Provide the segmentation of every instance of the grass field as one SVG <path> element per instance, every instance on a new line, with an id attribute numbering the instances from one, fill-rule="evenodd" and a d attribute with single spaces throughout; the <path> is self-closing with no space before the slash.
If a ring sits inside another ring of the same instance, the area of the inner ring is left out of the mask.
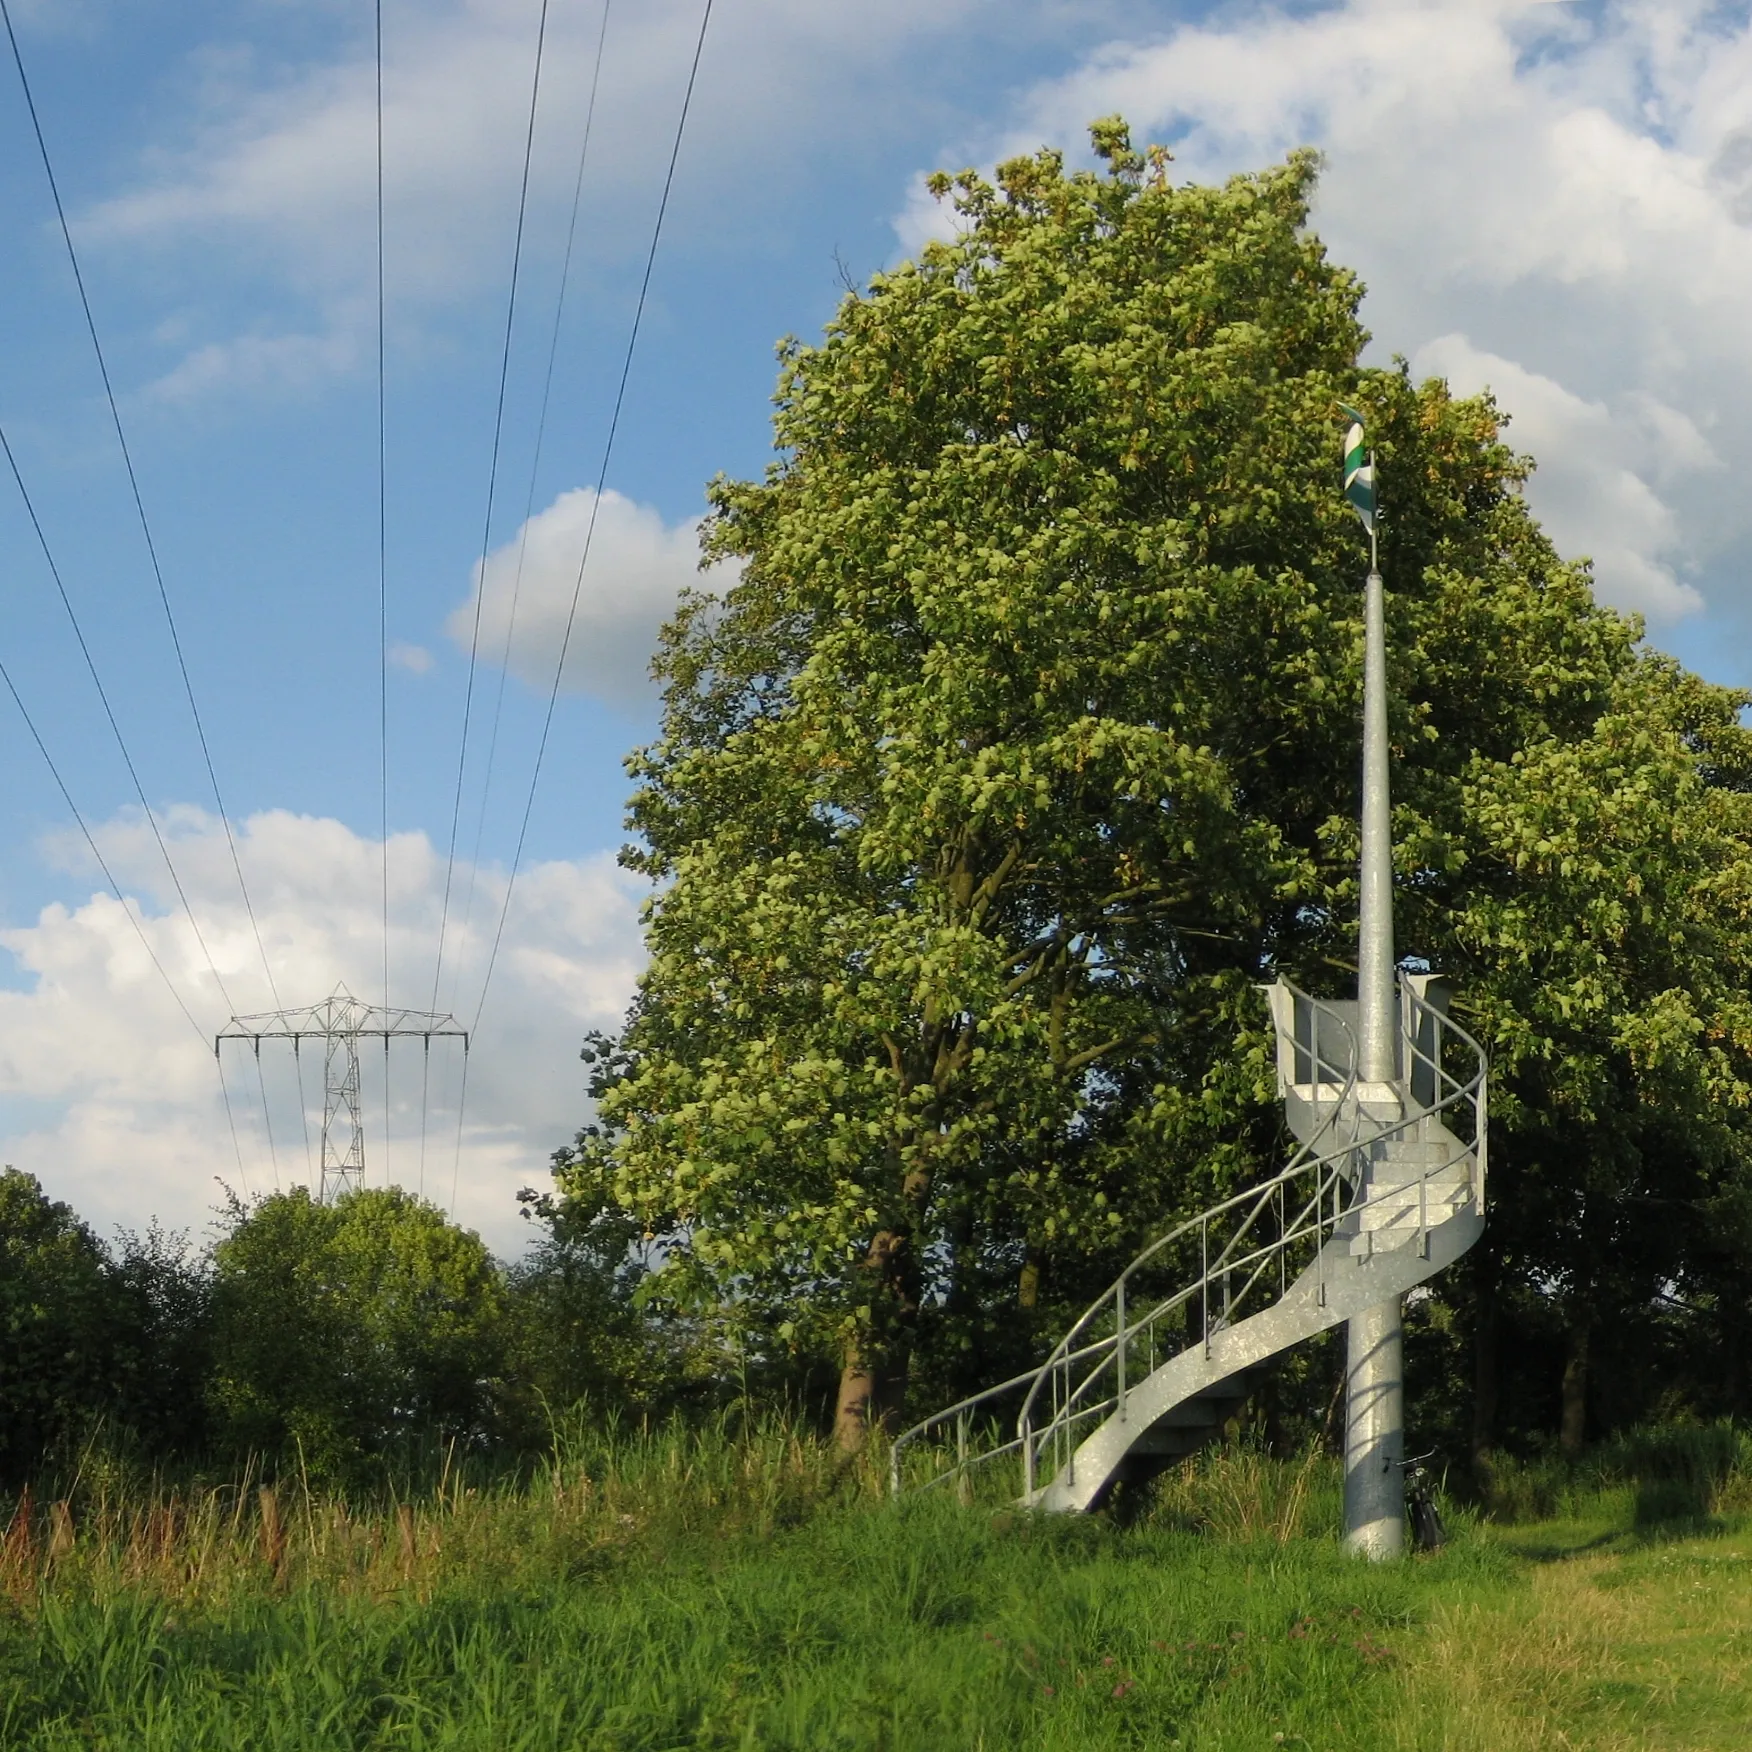
<path id="1" fill-rule="evenodd" d="M 1511 1477 L 1504 1488 L 1558 1516 L 1493 1526 L 1462 1514 L 1446 1552 L 1379 1569 L 1348 1562 L 1335 1547 L 1336 1481 L 1329 1461 L 1277 1465 L 1240 1452 L 1171 1478 L 1141 1525 L 1050 1521 L 935 1497 L 887 1504 L 874 1471 L 845 1472 L 827 1451 L 779 1432 L 738 1441 L 672 1433 L 581 1451 L 522 1489 L 449 1482 L 422 1502 L 350 1508 L 251 1483 L 194 1497 L 96 1478 L 69 1501 L 15 1516 L 0 1553 L 0 1746 L 25 1748 L 469 1748 L 663 1752 L 683 1748 L 867 1749 L 1348 1748 L 1513 1752 L 1520 1748 L 1744 1748 L 1752 1744 L 1752 1537 L 1737 1514 L 1746 1480 L 1719 1467 L 1686 1496 L 1673 1479 Z"/>

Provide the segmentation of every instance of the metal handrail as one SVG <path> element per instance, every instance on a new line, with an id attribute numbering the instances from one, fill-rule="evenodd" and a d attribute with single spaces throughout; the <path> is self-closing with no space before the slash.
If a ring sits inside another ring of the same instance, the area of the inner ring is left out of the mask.
<path id="1" fill-rule="evenodd" d="M 1149 1372 L 1154 1370 L 1157 1325 L 1198 1299 L 1203 1344 L 1231 1324 L 1275 1262 L 1280 1296 L 1288 1287 L 1290 1250 L 1312 1239 L 1315 1264 L 1340 1222 L 1386 1199 L 1404 1200 L 1411 1183 L 1405 1180 L 1372 1196 L 1344 1198 L 1363 1184 L 1362 1150 L 1415 1129 L 1428 1118 L 1470 1108 L 1471 1139 L 1455 1135 L 1462 1155 L 1418 1175 L 1418 1245 L 1428 1250 L 1428 1181 L 1465 1161 L 1475 1206 L 1482 1209 L 1486 1134 L 1486 1063 L 1481 1046 L 1463 1027 L 1412 991 L 1400 1011 L 1405 1087 L 1427 1079 L 1432 1099 L 1409 1108 L 1399 1120 L 1382 1123 L 1367 1118 L 1357 1097 L 1356 1052 L 1352 1029 L 1338 1013 L 1284 982 L 1293 999 L 1310 1007 L 1309 1042 L 1291 1041 L 1308 1062 L 1313 1089 L 1337 1088 L 1327 1115 L 1282 1171 L 1261 1185 L 1230 1197 L 1177 1226 L 1145 1248 L 1066 1333 L 1042 1365 L 945 1408 L 898 1438 L 891 1452 L 891 1484 L 899 1492 L 903 1450 L 954 1422 L 958 1431 L 956 1465 L 928 1481 L 932 1485 L 1021 1449 L 1026 1497 L 1036 1494 L 1038 1466 L 1050 1447 L 1061 1466 L 1071 1459 L 1075 1430 L 1116 1410 L 1123 1416 L 1129 1390 L 1128 1350 L 1138 1338 L 1149 1338 Z M 1174 1294 L 1154 1301 L 1140 1318 L 1129 1316 L 1129 1291 L 1138 1273 L 1196 1230 L 1200 1237 L 1198 1276 Z M 974 1413 L 1027 1386 L 1013 1439 L 975 1455 L 968 1452 L 968 1433 Z M 1467 1050 L 1472 1074 L 1457 1077 L 1442 1060 L 1450 1043 Z M 1213 1259 L 1211 1227 L 1238 1213 L 1239 1219 Z M 1345 1047 L 1345 1064 L 1326 1058 L 1321 1046 L 1335 1028 Z M 1262 1239 L 1254 1230 L 1275 1205 L 1277 1235 Z M 1041 1394 L 1051 1388 L 1047 1420 L 1035 1427 Z M 1222 1312 L 1213 1319 L 1212 1290 L 1221 1280 Z M 1112 1309 L 1113 1331 L 1091 1337 Z M 1285 1191 L 1300 1180 L 1293 1213 Z M 1430 1051 L 1419 1043 L 1428 1028 Z M 1414 1079 L 1414 1065 L 1428 1076 Z"/>
<path id="2" fill-rule="evenodd" d="M 1473 1139 L 1456 1138 L 1470 1162 L 1471 1195 L 1482 1205 L 1485 1061 L 1480 1045 L 1460 1025 L 1413 993 L 1402 1012 L 1403 1044 L 1412 1058 L 1430 1071 L 1433 1100 L 1409 1108 L 1398 1121 L 1366 1125 L 1360 1104 L 1350 1102 L 1351 1137 L 1314 1159 L 1300 1158 L 1255 1192 L 1237 1196 L 1186 1222 L 1144 1251 L 1077 1322 L 1042 1368 L 1017 1420 L 1023 1454 L 1025 1496 L 1035 1494 L 1040 1459 L 1051 1445 L 1060 1466 L 1072 1460 L 1072 1432 L 1116 1407 L 1124 1415 L 1123 1358 L 1130 1341 L 1147 1332 L 1153 1341 L 1157 1322 L 1199 1298 L 1206 1350 L 1215 1332 L 1234 1323 L 1237 1302 L 1244 1301 L 1273 1259 L 1285 1260 L 1292 1245 L 1312 1237 L 1316 1262 L 1340 1221 L 1375 1204 L 1405 1198 L 1408 1182 L 1341 1205 L 1341 1187 L 1362 1182 L 1358 1153 L 1370 1145 L 1402 1136 L 1431 1118 L 1472 1102 Z M 1133 1324 L 1122 1316 L 1126 1283 L 1154 1254 L 1199 1227 L 1204 1265 L 1198 1280 L 1159 1302 Z M 1237 1257 L 1233 1253 L 1248 1236 L 1270 1197 L 1306 1174 L 1316 1183 L 1293 1220 L 1281 1225 L 1277 1237 Z M 1208 1260 L 1211 1222 L 1252 1199 L 1253 1207 L 1213 1261 Z M 1451 1160 L 1418 1176 L 1420 1250 L 1428 1247 L 1428 1181 L 1457 1165 Z M 1474 1069 L 1465 1079 L 1451 1074 L 1442 1061 L 1447 1036 L 1468 1048 Z M 1053 1413 L 1039 1430 L 1032 1423 L 1041 1387 L 1053 1377 Z M 1116 1313 L 1113 1333 L 1071 1349 L 1112 1307 Z M 1292 995 L 1319 1010 L 1350 1039 L 1344 1019 L 1292 988 Z M 1211 1320 L 1211 1284 L 1220 1277 L 1224 1293 L 1224 1316 Z M 1433 1052 L 1426 1052 L 1418 1042 L 1426 1022 L 1431 1025 Z M 1110 1368 L 1120 1383 L 1116 1392 L 1101 1392 Z M 1075 1365 L 1094 1356 L 1080 1380 L 1071 1380 Z M 1248 1271 L 1239 1298 L 1233 1294 L 1235 1276 Z M 1310 1031 L 1316 1044 L 1321 1031 L 1318 1024 Z"/>
<path id="3" fill-rule="evenodd" d="M 1236 1194 L 1159 1238 L 1134 1259 L 1122 1275 L 1121 1282 L 1193 1227 L 1258 1198 L 1307 1169 L 1316 1142 L 1341 1119 L 1351 1102 L 1356 1082 L 1354 1038 L 1348 1024 L 1328 1010 L 1348 1048 L 1346 1064 L 1338 1065 L 1321 1056 L 1318 1028 L 1308 1050 L 1313 1070 L 1329 1069 L 1338 1074 L 1330 1082 L 1342 1091 L 1331 1103 L 1332 1111 L 1311 1139 L 1299 1147 L 1289 1166 L 1263 1187 Z M 954 1420 L 964 1420 L 969 1413 L 1026 1384 L 1038 1384 L 1052 1369 L 1101 1352 L 1109 1342 L 1102 1338 L 1075 1352 L 1066 1349 L 1106 1303 L 1106 1295 L 1060 1341 L 1044 1364 L 946 1407 L 897 1438 L 890 1452 L 891 1485 L 899 1491 L 902 1450 Z M 970 1463 L 979 1464 L 1015 1449 L 1025 1438 L 1020 1421 L 1017 1440 L 975 1457 Z M 1221 1266 L 1222 1255 L 1214 1266 L 1207 1260 L 1201 1283 Z M 1329 1081 L 1315 1074 L 1315 1086 L 1330 1086 Z M 1296 988 L 1290 987 L 1295 996 L 1306 997 Z"/>

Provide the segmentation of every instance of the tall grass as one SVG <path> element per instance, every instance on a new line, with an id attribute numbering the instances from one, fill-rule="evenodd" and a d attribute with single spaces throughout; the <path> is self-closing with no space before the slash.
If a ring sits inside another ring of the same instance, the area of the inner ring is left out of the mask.
<path id="1" fill-rule="evenodd" d="M 257 1484 L 117 1501 L 102 1487 L 14 1518 L 4 1574 L 14 1613 L 0 1629 L 0 1744 L 36 1747 L 216 1747 L 799 1748 L 1250 1746 L 1326 1728 L 1392 1669 L 1394 1639 L 1416 1616 L 1412 1579 L 1346 1564 L 1331 1541 L 1298 1533 L 1313 1493 L 1289 1468 L 1245 1527 L 1234 1516 L 1271 1466 L 1256 1455 L 1213 1460 L 1176 1476 L 1172 1509 L 1137 1530 L 960 1505 L 947 1495 L 888 1502 L 881 1469 L 775 1427 L 737 1438 L 677 1429 L 576 1443 L 526 1486 L 489 1488 L 455 1475 L 428 1500 L 352 1505 Z M 1181 1529 L 1235 1527 L 1234 1540 Z"/>
<path id="2" fill-rule="evenodd" d="M 1482 1505 L 1491 1519 L 1503 1524 L 1557 1519 L 1628 1518 L 1639 1527 L 1705 1522 L 1752 1513 L 1752 1436 L 1727 1423 L 1664 1426 L 1630 1431 L 1572 1460 L 1555 1454 L 1529 1459 L 1500 1456 L 1490 1465 Z"/>
<path id="3" fill-rule="evenodd" d="M 721 1425 L 698 1429 L 676 1424 L 636 1432 L 579 1421 L 557 1433 L 553 1450 L 532 1480 L 518 1481 L 455 1461 L 439 1470 L 434 1489 L 403 1497 L 393 1484 L 360 1499 L 312 1491 L 297 1470 L 266 1481 L 251 1466 L 229 1483 L 200 1487 L 105 1464 L 82 1464 L 64 1496 L 19 1499 L 0 1547 L 0 1591 L 22 1607 L 43 1594 L 103 1596 L 131 1590 L 189 1602 L 319 1586 L 342 1596 L 427 1598 L 459 1578 L 479 1574 L 513 1586 L 598 1574 L 641 1549 L 708 1537 L 721 1543 L 764 1539 L 833 1505 L 878 1499 L 885 1483 L 876 1456 L 851 1461 L 791 1428 L 771 1423 L 732 1435 Z"/>
<path id="4" fill-rule="evenodd" d="M 1554 1593 L 1556 1569 L 1517 1555 L 1510 1537 L 1470 1523 L 1443 1554 L 1381 1569 L 1352 1563 L 1338 1549 L 1338 1467 L 1324 1455 L 1280 1462 L 1243 1448 L 1213 1453 L 1168 1473 L 1134 1524 L 1041 1518 L 941 1491 L 890 1503 L 879 1455 L 853 1462 L 787 1427 L 623 1430 L 576 1424 L 532 1479 L 496 1480 L 453 1459 L 427 1491 L 345 1500 L 256 1472 L 209 1488 L 134 1476 L 92 1457 L 77 1478 L 17 1505 L 0 1545 L 0 1748 L 338 1751 L 343 1748 L 481 1748 L 499 1752 L 677 1752 L 678 1748 L 869 1752 L 1299 1747 L 1507 1752 L 1524 1745 L 1637 1746 L 1644 1672 L 1674 1667 L 1667 1652 L 1639 1665 L 1633 1596 L 1602 1592 L 1602 1549 L 1579 1561 L 1594 1579 Z M 1721 1514 L 1747 1478 L 1746 1454 L 1720 1434 L 1671 1441 L 1637 1437 L 1562 1488 L 1633 1540 L 1641 1476 L 1694 1481 Z M 1703 1598 L 1689 1570 L 1659 1571 L 1662 1626 L 1681 1624 Z M 1727 1567 L 1707 1634 L 1729 1648 L 1737 1626 Z M 1711 1747 L 1707 1713 L 1686 1718 L 1687 1746 Z M 1556 1632 L 1542 1602 L 1563 1604 Z"/>

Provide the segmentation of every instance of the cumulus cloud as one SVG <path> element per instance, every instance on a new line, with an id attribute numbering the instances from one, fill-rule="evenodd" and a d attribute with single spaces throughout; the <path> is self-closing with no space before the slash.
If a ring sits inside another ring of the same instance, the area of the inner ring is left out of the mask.
<path id="1" fill-rule="evenodd" d="M 1546 531 L 1565 555 L 1592 558 L 1597 589 L 1606 600 L 1641 611 L 1658 621 L 1670 621 L 1703 606 L 1696 588 L 1680 580 L 1663 557 L 1682 550 L 1676 513 L 1637 469 L 1655 467 L 1671 476 L 1683 468 L 1719 471 L 1720 460 L 1687 416 L 1646 396 L 1628 396 L 1617 409 L 1578 397 L 1558 383 L 1510 361 L 1475 349 L 1463 335 L 1446 335 L 1422 346 L 1411 361 L 1417 375 L 1441 376 L 1462 396 L 1489 389 L 1513 414 L 1509 439 L 1540 460 L 1534 497 Z"/>
<path id="2" fill-rule="evenodd" d="M 0 952 L 13 959 L 16 989 L 0 990 L 0 1153 L 101 1226 L 160 1218 L 200 1230 L 217 1196 L 215 1175 L 239 1191 L 258 1192 L 309 1178 L 321 1120 L 321 1059 L 264 1044 L 259 1062 L 246 1047 L 227 1047 L 222 1085 L 210 1038 L 232 1015 L 278 1008 L 233 876 L 222 825 L 197 809 L 176 809 L 161 819 L 200 930 L 177 908 L 148 827 L 136 812 L 107 821 L 94 834 L 133 912 L 107 893 L 44 908 L 34 922 L 0 931 Z M 428 1063 L 417 1040 L 393 1051 L 386 1086 L 381 1047 L 362 1053 L 368 1182 L 391 1179 L 449 1204 L 455 1176 L 455 1212 L 504 1250 L 520 1242 L 515 1191 L 544 1179 L 548 1156 L 584 1118 L 577 1045 L 585 1030 L 618 1024 L 640 965 L 636 886 L 604 855 L 532 866 L 518 880 L 486 1008 L 472 1048 L 460 1149 L 457 1145 L 458 1051 L 434 1041 Z M 234 829 L 280 1003 L 309 1005 L 344 983 L 361 999 L 382 1002 L 382 846 L 333 821 L 275 811 L 256 816 Z M 445 867 L 423 834 L 401 834 L 389 842 L 391 998 L 396 1004 L 429 1005 Z M 462 868 L 455 881 L 438 1006 L 472 1023 L 506 887 L 502 870 Z M 83 875 L 89 854 L 70 838 L 46 842 L 50 860 Z"/>
<path id="3" fill-rule="evenodd" d="M 562 686 L 626 708 L 652 697 L 648 668 L 660 626 L 673 612 L 682 588 L 722 588 L 727 566 L 699 570 L 698 519 L 668 526 L 658 512 L 609 489 L 598 499 L 592 488 L 564 492 L 475 570 L 474 590 L 450 617 L 446 630 L 465 652 L 471 645 L 478 605 L 481 652 L 495 660 L 506 654 L 510 669 L 545 695 L 564 641 L 566 654 Z M 577 610 L 568 642 L 565 633 L 576 593 Z M 579 575 L 588 540 L 588 563 Z"/>
<path id="4" fill-rule="evenodd" d="M 1595 555 L 1603 596 L 1667 622 L 1700 605 L 1700 579 L 1713 571 L 1729 591 L 1732 553 L 1752 540 L 1752 503 L 1722 491 L 1716 467 L 1674 468 L 1674 451 L 1742 473 L 1752 462 L 1752 332 L 1743 315 L 1752 279 L 1752 31 L 1743 12 L 1693 0 L 1612 0 L 1591 9 L 1526 0 L 1345 0 L 1316 9 L 1228 11 L 1153 38 L 1109 41 L 1070 72 L 1027 92 L 1014 123 L 974 144 L 982 162 L 1049 141 L 1075 149 L 1090 117 L 1122 111 L 1141 135 L 1173 144 L 1181 174 L 1203 180 L 1259 166 L 1306 142 L 1325 155 L 1315 222 L 1338 258 L 1359 268 L 1371 290 L 1365 314 L 1382 352 L 1402 353 L 1475 386 L 1488 380 L 1541 464 L 1529 498 L 1566 547 Z M 896 221 L 904 246 L 942 232 L 946 218 L 917 186 Z"/>

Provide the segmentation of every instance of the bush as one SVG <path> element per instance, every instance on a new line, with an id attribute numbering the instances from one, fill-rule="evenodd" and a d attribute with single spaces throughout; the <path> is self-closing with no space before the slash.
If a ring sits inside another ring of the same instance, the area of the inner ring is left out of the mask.
<path id="1" fill-rule="evenodd" d="M 431 1204 L 393 1188 L 358 1190 L 322 1206 L 300 1188 L 233 1209 L 231 1227 L 214 1251 L 214 1367 L 210 1395 L 223 1434 L 236 1449 L 298 1459 L 312 1476 L 341 1483 L 373 1474 L 419 1437 L 472 1447 L 488 1442 L 505 1350 L 505 1295 L 501 1274 L 478 1236 L 451 1223 Z"/>
<path id="2" fill-rule="evenodd" d="M 156 1460 L 203 1451 L 210 1431 L 206 1390 L 212 1362 L 212 1281 L 209 1260 L 192 1248 L 185 1234 L 164 1232 L 155 1222 L 142 1234 L 123 1229 L 106 1262 L 109 1343 L 107 1411 L 110 1423 Z"/>
<path id="3" fill-rule="evenodd" d="M 1484 1503 L 1491 1519 L 1507 1523 L 1595 1517 L 1608 1508 L 1610 1498 L 1629 1499 L 1636 1526 L 1645 1527 L 1703 1520 L 1752 1510 L 1752 1438 L 1726 1420 L 1708 1424 L 1671 1424 L 1639 1426 L 1571 1461 L 1552 1454 L 1521 1461 L 1500 1455 L 1491 1462 Z"/>
<path id="4" fill-rule="evenodd" d="M 104 1396 L 108 1331 L 104 1255 L 99 1242 L 66 1204 L 48 1200 L 35 1176 L 7 1167 L 0 1175 L 0 1478 L 15 1484 L 30 1476 L 51 1448 L 69 1439 L 96 1412 Z"/>

